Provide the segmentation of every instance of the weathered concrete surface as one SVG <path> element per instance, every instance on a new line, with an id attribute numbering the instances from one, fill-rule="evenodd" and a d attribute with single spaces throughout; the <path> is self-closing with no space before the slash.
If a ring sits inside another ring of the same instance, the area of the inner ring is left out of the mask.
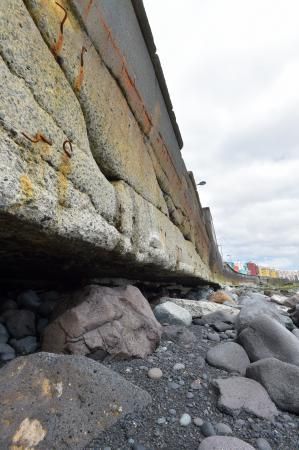
<path id="1" fill-rule="evenodd" d="M 176 278 L 195 284 L 200 279 L 222 282 L 225 277 L 209 210 L 201 208 L 193 175 L 187 172 L 180 152 L 181 142 L 172 109 L 150 39 L 145 38 L 144 20 L 131 1 L 115 2 L 78 0 L 54 2 L 43 0 L 8 0 L 0 3 L 0 66 L 1 74 L 0 153 L 0 267 L 2 274 L 22 271 L 24 277 L 30 271 L 32 277 L 54 274 L 63 276 L 78 273 L 92 276 L 117 274 L 131 278 Z"/>
<path id="2" fill-rule="evenodd" d="M 0 374 L 0 423 L 1 427 L 0 444 L 0 449 L 32 449 L 47 450 L 53 448 L 77 450 L 81 450 L 102 431 L 108 428 L 129 413 L 147 406 L 151 401 L 150 395 L 146 392 L 130 383 L 119 375 L 100 364 L 82 356 L 56 355 L 49 353 L 38 353 L 25 357 L 19 357 L 2 368 Z"/>

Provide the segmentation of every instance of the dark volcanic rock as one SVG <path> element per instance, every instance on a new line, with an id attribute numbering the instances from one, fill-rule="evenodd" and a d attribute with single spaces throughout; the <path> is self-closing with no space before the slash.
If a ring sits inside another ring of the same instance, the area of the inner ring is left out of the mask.
<path id="1" fill-rule="evenodd" d="M 294 334 L 289 331 L 282 325 L 275 320 L 265 315 L 261 315 L 251 322 L 248 327 L 243 330 L 238 336 L 238 340 L 245 349 L 251 361 L 255 361 L 266 358 L 273 357 L 291 364 L 299 365 L 299 349 L 298 340 Z"/>
<path id="2" fill-rule="evenodd" d="M 7 343 L 8 339 L 9 339 L 9 335 L 7 330 L 5 326 L 4 325 L 0 323 L 0 343 Z"/>
<path id="3" fill-rule="evenodd" d="M 231 342 L 220 344 L 212 348 L 207 352 L 206 359 L 209 364 L 214 366 L 220 368 L 224 369 L 230 372 L 238 372 L 242 375 L 245 375 L 246 369 L 250 362 L 250 361 L 245 351 L 239 344 Z"/>
<path id="4" fill-rule="evenodd" d="M 160 343 L 161 327 L 155 318 L 149 304 L 138 289 L 132 286 L 111 288 L 92 285 L 74 293 L 70 303 L 65 305 L 66 310 L 44 329 L 42 346 L 43 350 L 59 353 L 64 352 L 79 354 L 88 354 L 101 349 L 112 355 L 123 357 L 144 357 L 153 352 Z"/>
<path id="5" fill-rule="evenodd" d="M 47 450 L 54 447 L 58 449 L 83 449 L 95 437 L 102 431 L 107 429 L 126 414 L 146 406 L 152 401 L 150 395 L 141 389 L 136 387 L 116 373 L 108 369 L 102 365 L 82 356 L 66 356 L 43 353 L 37 353 L 29 356 L 17 358 L 0 370 L 0 409 L 1 425 L 0 448 L 37 448 L 41 450 Z"/>
<path id="6" fill-rule="evenodd" d="M 23 292 L 18 296 L 17 301 L 18 304 L 20 308 L 28 309 L 29 310 L 36 311 L 40 305 L 40 299 L 36 292 L 32 290 L 28 290 L 28 291 Z"/>
<path id="7" fill-rule="evenodd" d="M 280 409 L 298 414 L 299 412 L 299 367 L 291 364 L 286 363 L 274 358 L 268 358 L 256 362 L 252 364 L 247 368 L 246 375 L 262 384 L 269 394 L 271 398 Z"/>
<path id="8" fill-rule="evenodd" d="M 31 336 L 35 335 L 36 331 L 35 324 L 35 315 L 32 311 L 24 310 L 11 310 L 6 312 L 5 317 L 5 323 L 8 330 L 11 336 L 17 339 L 19 339 L 27 336 Z"/>
<path id="9" fill-rule="evenodd" d="M 19 355 L 24 355 L 32 353 L 36 351 L 38 347 L 38 343 L 36 337 L 34 336 L 28 336 L 26 337 L 18 340 L 14 339 L 10 340 L 10 344 L 15 350 Z"/>
<path id="10" fill-rule="evenodd" d="M 15 358 L 16 357 L 15 350 L 9 345 L 5 343 L 0 343 L 0 361 L 4 362 L 9 361 Z"/>

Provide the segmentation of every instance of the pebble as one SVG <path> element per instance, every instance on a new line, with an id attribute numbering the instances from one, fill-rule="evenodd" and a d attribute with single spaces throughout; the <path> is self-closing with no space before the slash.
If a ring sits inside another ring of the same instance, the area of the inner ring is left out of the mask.
<path id="1" fill-rule="evenodd" d="M 191 389 L 196 390 L 201 389 L 202 385 L 201 387 L 201 380 L 199 379 L 194 380 L 191 384 Z"/>
<path id="2" fill-rule="evenodd" d="M 162 369 L 156 368 L 151 368 L 148 372 L 148 377 L 154 380 L 156 380 L 160 379 L 163 375 L 162 371 L 160 370 Z"/>
<path id="3" fill-rule="evenodd" d="M 168 387 L 175 390 L 181 387 L 180 386 L 180 385 L 174 382 L 170 382 L 168 386 L 170 386 Z"/>
<path id="4" fill-rule="evenodd" d="M 188 392 L 186 396 L 189 400 L 190 399 L 194 398 L 194 394 L 192 392 Z"/>
<path id="5" fill-rule="evenodd" d="M 219 336 L 217 333 L 208 333 L 207 338 L 207 339 L 215 342 L 219 342 L 220 341 L 220 337 Z"/>
<path id="6" fill-rule="evenodd" d="M 196 426 L 200 427 L 202 426 L 204 422 L 201 418 L 197 417 L 193 419 L 193 422 Z"/>
<path id="7" fill-rule="evenodd" d="M 158 418 L 156 423 L 159 425 L 162 425 L 166 423 L 166 419 L 165 417 L 162 417 Z"/>
<path id="8" fill-rule="evenodd" d="M 204 422 L 201 427 L 201 431 L 203 435 L 207 437 L 216 435 L 217 434 L 214 427 L 213 426 L 210 422 Z"/>
<path id="9" fill-rule="evenodd" d="M 191 416 L 189 414 L 185 413 L 183 414 L 182 415 L 180 419 L 180 425 L 185 427 L 189 425 L 191 422 Z"/>
<path id="10" fill-rule="evenodd" d="M 182 370 L 186 369 L 185 368 L 185 365 L 182 363 L 177 363 L 173 366 L 173 370 L 177 371 Z"/>
<path id="11" fill-rule="evenodd" d="M 174 409 L 170 409 L 169 412 L 169 414 L 174 415 L 176 415 L 176 410 Z"/>
<path id="12" fill-rule="evenodd" d="M 132 450 L 146 450 L 146 449 L 143 445 L 138 443 L 134 443 L 132 447 Z"/>
<path id="13" fill-rule="evenodd" d="M 231 427 L 228 425 L 224 423 L 217 423 L 215 426 L 215 428 L 217 432 L 217 434 L 222 435 L 229 435 L 233 433 Z"/>
<path id="14" fill-rule="evenodd" d="M 258 438 L 256 441 L 256 445 L 258 450 L 272 450 L 272 448 L 266 439 L 262 438 Z"/>

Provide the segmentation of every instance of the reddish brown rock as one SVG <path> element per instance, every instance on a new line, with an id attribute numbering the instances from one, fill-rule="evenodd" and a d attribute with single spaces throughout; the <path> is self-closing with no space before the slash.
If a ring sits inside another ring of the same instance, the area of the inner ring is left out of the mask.
<path id="1" fill-rule="evenodd" d="M 215 303 L 217 303 L 222 304 L 226 302 L 230 303 L 235 304 L 235 301 L 225 292 L 220 290 L 215 292 L 214 292 L 210 295 L 209 300 Z"/>
<path id="2" fill-rule="evenodd" d="M 145 357 L 154 351 L 160 341 L 161 333 L 161 326 L 155 318 L 147 301 L 136 287 L 130 286 L 113 288 L 90 285 L 81 290 L 76 292 L 64 307 L 64 311 L 45 329 L 42 346 L 44 351 L 59 353 L 88 354 L 93 353 L 101 349 L 110 354 L 120 357 Z"/>

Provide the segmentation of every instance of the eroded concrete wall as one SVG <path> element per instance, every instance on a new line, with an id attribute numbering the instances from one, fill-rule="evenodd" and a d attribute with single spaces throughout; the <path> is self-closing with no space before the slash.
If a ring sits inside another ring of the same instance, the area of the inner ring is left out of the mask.
<path id="1" fill-rule="evenodd" d="M 59 0 L 6 0 L 0 3 L 0 69 L 1 73 L 0 152 L 0 267 L 3 273 L 17 271 L 43 273 L 77 271 L 91 276 L 106 275 L 152 278 L 176 278 L 194 282 L 199 279 L 216 281 L 222 277 L 222 264 L 214 237 L 211 220 L 201 207 L 193 177 L 186 169 L 180 150 L 182 142 L 141 2 L 126 0 Z"/>

